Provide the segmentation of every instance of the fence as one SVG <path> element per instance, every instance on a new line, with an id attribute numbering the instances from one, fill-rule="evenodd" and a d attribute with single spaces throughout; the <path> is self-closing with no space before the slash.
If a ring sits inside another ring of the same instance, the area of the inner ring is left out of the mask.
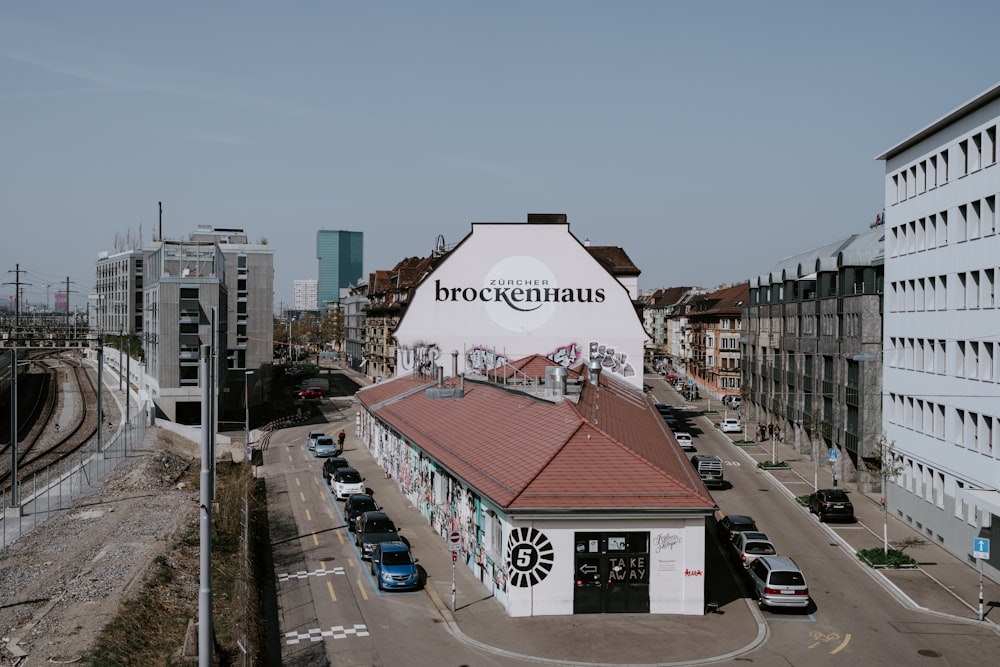
<path id="1" fill-rule="evenodd" d="M 104 478 L 142 442 L 146 432 L 145 411 L 140 408 L 128 423 L 124 423 L 109 437 L 102 438 L 100 452 L 96 439 L 79 451 L 20 482 L 21 506 L 5 510 L 0 531 L 0 549 L 5 549 L 22 534 L 28 532 L 55 514 L 71 509 L 83 498 L 97 490 Z M 7 491 L 0 492 L 0 507 L 7 508 L 10 499 Z"/>

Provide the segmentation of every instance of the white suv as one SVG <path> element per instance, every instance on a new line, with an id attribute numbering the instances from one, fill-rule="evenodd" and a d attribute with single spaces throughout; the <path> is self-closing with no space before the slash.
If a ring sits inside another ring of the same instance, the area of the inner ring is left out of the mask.
<path id="1" fill-rule="evenodd" d="M 739 419 L 730 418 L 728 419 L 724 419 L 720 424 L 721 431 L 725 433 L 738 433 L 742 432 L 742 426 Z"/>
<path id="2" fill-rule="evenodd" d="M 692 437 L 688 432 L 675 432 L 674 435 L 678 443 L 684 451 L 694 451 L 695 449 Z"/>

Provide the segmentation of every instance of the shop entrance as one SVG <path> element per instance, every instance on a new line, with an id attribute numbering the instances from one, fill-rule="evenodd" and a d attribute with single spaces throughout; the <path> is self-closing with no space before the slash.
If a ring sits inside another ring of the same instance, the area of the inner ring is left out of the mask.
<path id="1" fill-rule="evenodd" d="M 649 532 L 612 532 L 590 533 L 575 533 L 575 560 L 574 613 L 649 613 Z"/>

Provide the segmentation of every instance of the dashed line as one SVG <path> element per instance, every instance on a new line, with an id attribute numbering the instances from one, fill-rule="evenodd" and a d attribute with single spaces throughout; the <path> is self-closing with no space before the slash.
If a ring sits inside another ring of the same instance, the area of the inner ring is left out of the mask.
<path id="1" fill-rule="evenodd" d="M 297 644 L 302 641 L 306 641 L 316 642 L 321 641 L 325 638 L 340 639 L 345 639 L 350 636 L 365 637 L 369 636 L 366 625 L 362 624 L 355 624 L 351 627 L 337 626 L 332 626 L 329 630 L 325 630 L 318 628 L 314 628 L 302 633 L 295 631 L 285 633 L 286 640 L 286 644 L 291 645 Z"/>

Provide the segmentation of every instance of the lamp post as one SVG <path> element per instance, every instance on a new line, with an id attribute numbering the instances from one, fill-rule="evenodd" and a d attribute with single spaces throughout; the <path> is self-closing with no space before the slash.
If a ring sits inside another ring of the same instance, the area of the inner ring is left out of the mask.
<path id="1" fill-rule="evenodd" d="M 249 426 L 249 378 L 255 371 L 245 371 L 245 393 L 244 397 L 245 405 L 245 443 L 248 447 L 250 445 Z"/>

